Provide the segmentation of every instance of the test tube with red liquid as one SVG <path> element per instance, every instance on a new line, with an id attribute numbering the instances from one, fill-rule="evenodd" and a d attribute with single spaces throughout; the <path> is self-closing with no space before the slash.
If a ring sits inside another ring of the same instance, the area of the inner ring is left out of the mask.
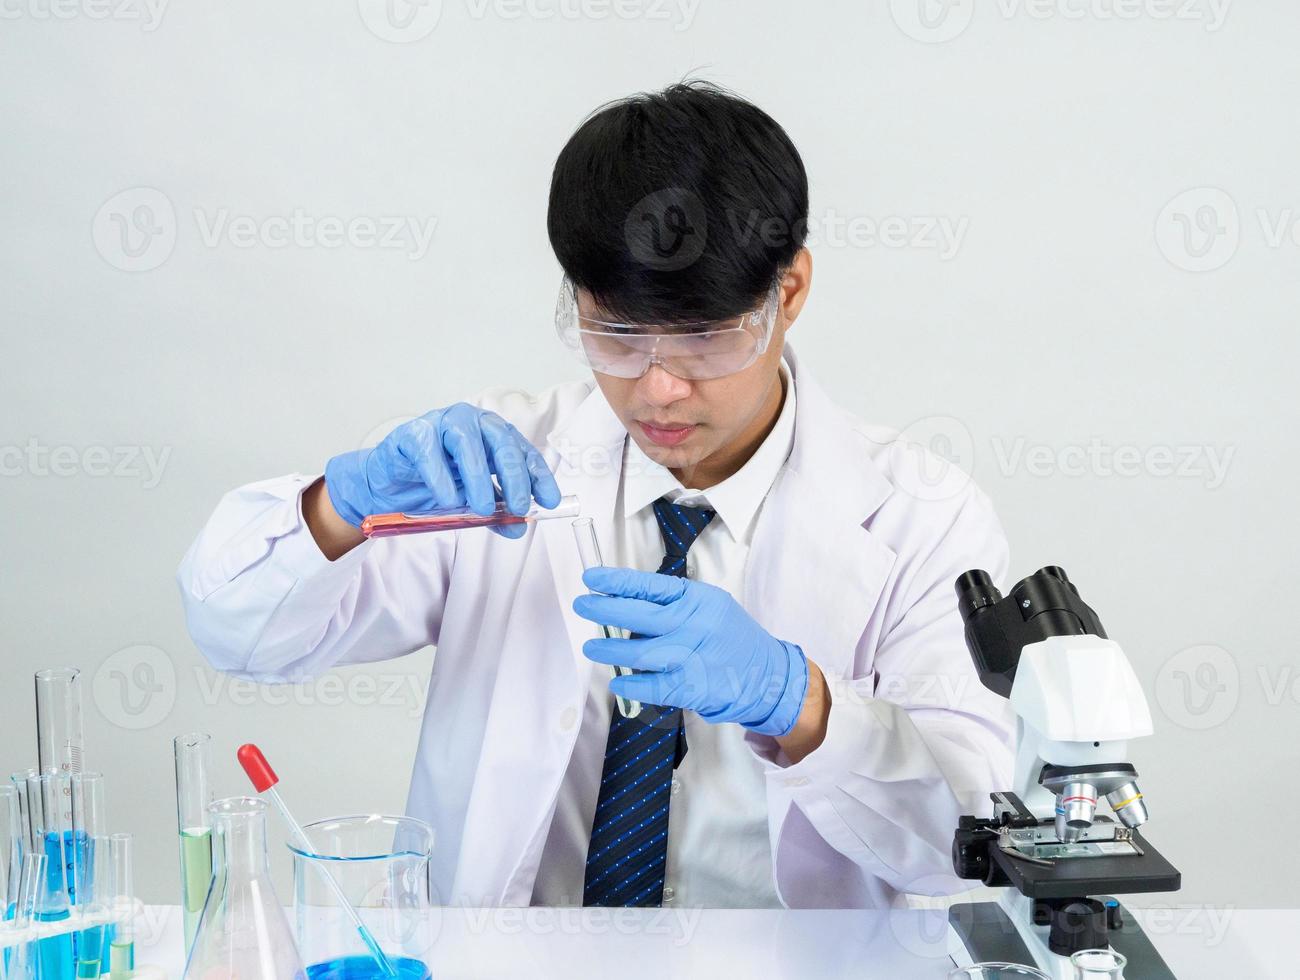
<path id="1" fill-rule="evenodd" d="M 492 514 L 485 516 L 477 514 L 467 507 L 445 508 L 419 513 L 391 513 L 371 515 L 364 518 L 360 526 L 362 533 L 369 538 L 373 538 L 441 531 L 450 531 L 481 527 L 492 527 L 531 523 L 541 520 L 577 516 L 580 511 L 579 497 L 566 494 L 555 508 L 547 509 L 535 502 L 524 515 L 517 515 L 511 512 L 503 500 L 497 503 Z"/>

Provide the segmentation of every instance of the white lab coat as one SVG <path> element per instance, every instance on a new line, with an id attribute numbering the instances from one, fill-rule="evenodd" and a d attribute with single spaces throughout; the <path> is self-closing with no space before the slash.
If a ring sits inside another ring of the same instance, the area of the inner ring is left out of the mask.
<path id="1" fill-rule="evenodd" d="M 915 493 L 891 475 L 909 450 L 836 408 L 787 347 L 797 398 L 794 447 L 757 520 L 741 602 L 772 635 L 798 643 L 829 679 L 833 700 L 825 743 L 792 766 L 769 737 L 747 735 L 765 770 L 777 893 L 789 907 L 881 907 L 903 892 L 957 890 L 948 853 L 959 814 L 986 810 L 989 792 L 1010 785 L 1012 719 L 1006 702 L 980 686 L 964 643 L 952 583 L 961 572 L 982 566 L 1004 585 L 1008 546 L 988 498 L 966 479 L 941 493 Z M 579 559 L 568 520 L 540 522 L 518 541 L 479 531 L 369 541 L 333 563 L 324 560 L 300 516 L 300 494 L 315 478 L 291 475 L 227 493 L 181 563 L 178 577 L 191 635 L 216 668 L 260 680 L 302 679 L 339 664 L 391 659 L 433 643 L 437 650 L 407 807 L 437 832 L 432 881 L 443 903 L 483 906 L 528 904 L 557 794 L 575 741 L 592 665 L 580 650 L 596 628 L 571 610 L 582 585 Z M 625 430 L 593 382 L 556 385 L 537 397 L 496 389 L 479 398 L 543 450 L 565 494 L 578 494 L 600 537 L 610 540 Z"/>

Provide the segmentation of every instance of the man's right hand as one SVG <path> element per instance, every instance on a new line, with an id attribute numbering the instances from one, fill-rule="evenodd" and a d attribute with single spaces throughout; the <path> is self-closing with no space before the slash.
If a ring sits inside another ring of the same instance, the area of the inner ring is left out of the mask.
<path id="1" fill-rule="evenodd" d="M 304 500 L 304 513 L 318 543 L 331 559 L 359 543 L 361 521 L 370 514 L 396 512 L 420 513 L 438 508 L 467 506 L 478 515 L 490 516 L 498 500 L 491 476 L 496 475 L 504 502 L 512 514 L 523 515 L 535 500 L 543 507 L 552 508 L 560 504 L 560 489 L 542 454 L 502 417 L 464 402 L 428 413 L 396 428 L 376 447 L 343 454 L 330 459 L 325 468 L 324 485 L 328 500 L 315 485 Z M 509 537 L 520 537 L 526 528 L 519 524 L 492 529 Z M 354 529 L 351 534 L 336 526 L 338 518 Z M 333 515 L 322 514 L 326 503 L 332 505 Z"/>

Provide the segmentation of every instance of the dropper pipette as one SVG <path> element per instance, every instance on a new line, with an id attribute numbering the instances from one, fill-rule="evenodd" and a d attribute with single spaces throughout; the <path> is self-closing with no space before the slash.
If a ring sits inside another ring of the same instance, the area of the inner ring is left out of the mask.
<path id="1" fill-rule="evenodd" d="M 309 856 L 317 854 L 304 830 L 291 813 L 275 788 L 278 777 L 257 745 L 249 743 L 241 746 L 237 751 L 237 758 L 258 793 L 269 798 L 281 815 L 288 827 L 295 844 Z M 322 862 L 316 861 L 316 866 L 327 884 L 333 892 L 340 907 L 346 912 L 383 974 L 392 977 L 397 976 L 397 972 L 344 893 L 337 881 Z"/>

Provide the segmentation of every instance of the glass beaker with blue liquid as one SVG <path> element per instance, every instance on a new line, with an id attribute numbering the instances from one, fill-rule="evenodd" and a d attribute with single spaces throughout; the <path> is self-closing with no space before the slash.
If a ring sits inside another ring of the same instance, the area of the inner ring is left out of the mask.
<path id="1" fill-rule="evenodd" d="M 429 980 L 431 973 L 425 961 L 434 938 L 429 881 L 429 865 L 433 844 L 433 830 L 417 818 L 377 815 L 358 815 L 321 820 L 303 827 L 314 848 L 309 852 L 290 843 L 294 864 L 294 910 L 298 944 L 309 980 L 391 980 L 381 970 L 349 916 L 339 907 L 337 896 L 321 873 L 321 866 L 328 870 L 392 964 L 399 980 Z"/>

